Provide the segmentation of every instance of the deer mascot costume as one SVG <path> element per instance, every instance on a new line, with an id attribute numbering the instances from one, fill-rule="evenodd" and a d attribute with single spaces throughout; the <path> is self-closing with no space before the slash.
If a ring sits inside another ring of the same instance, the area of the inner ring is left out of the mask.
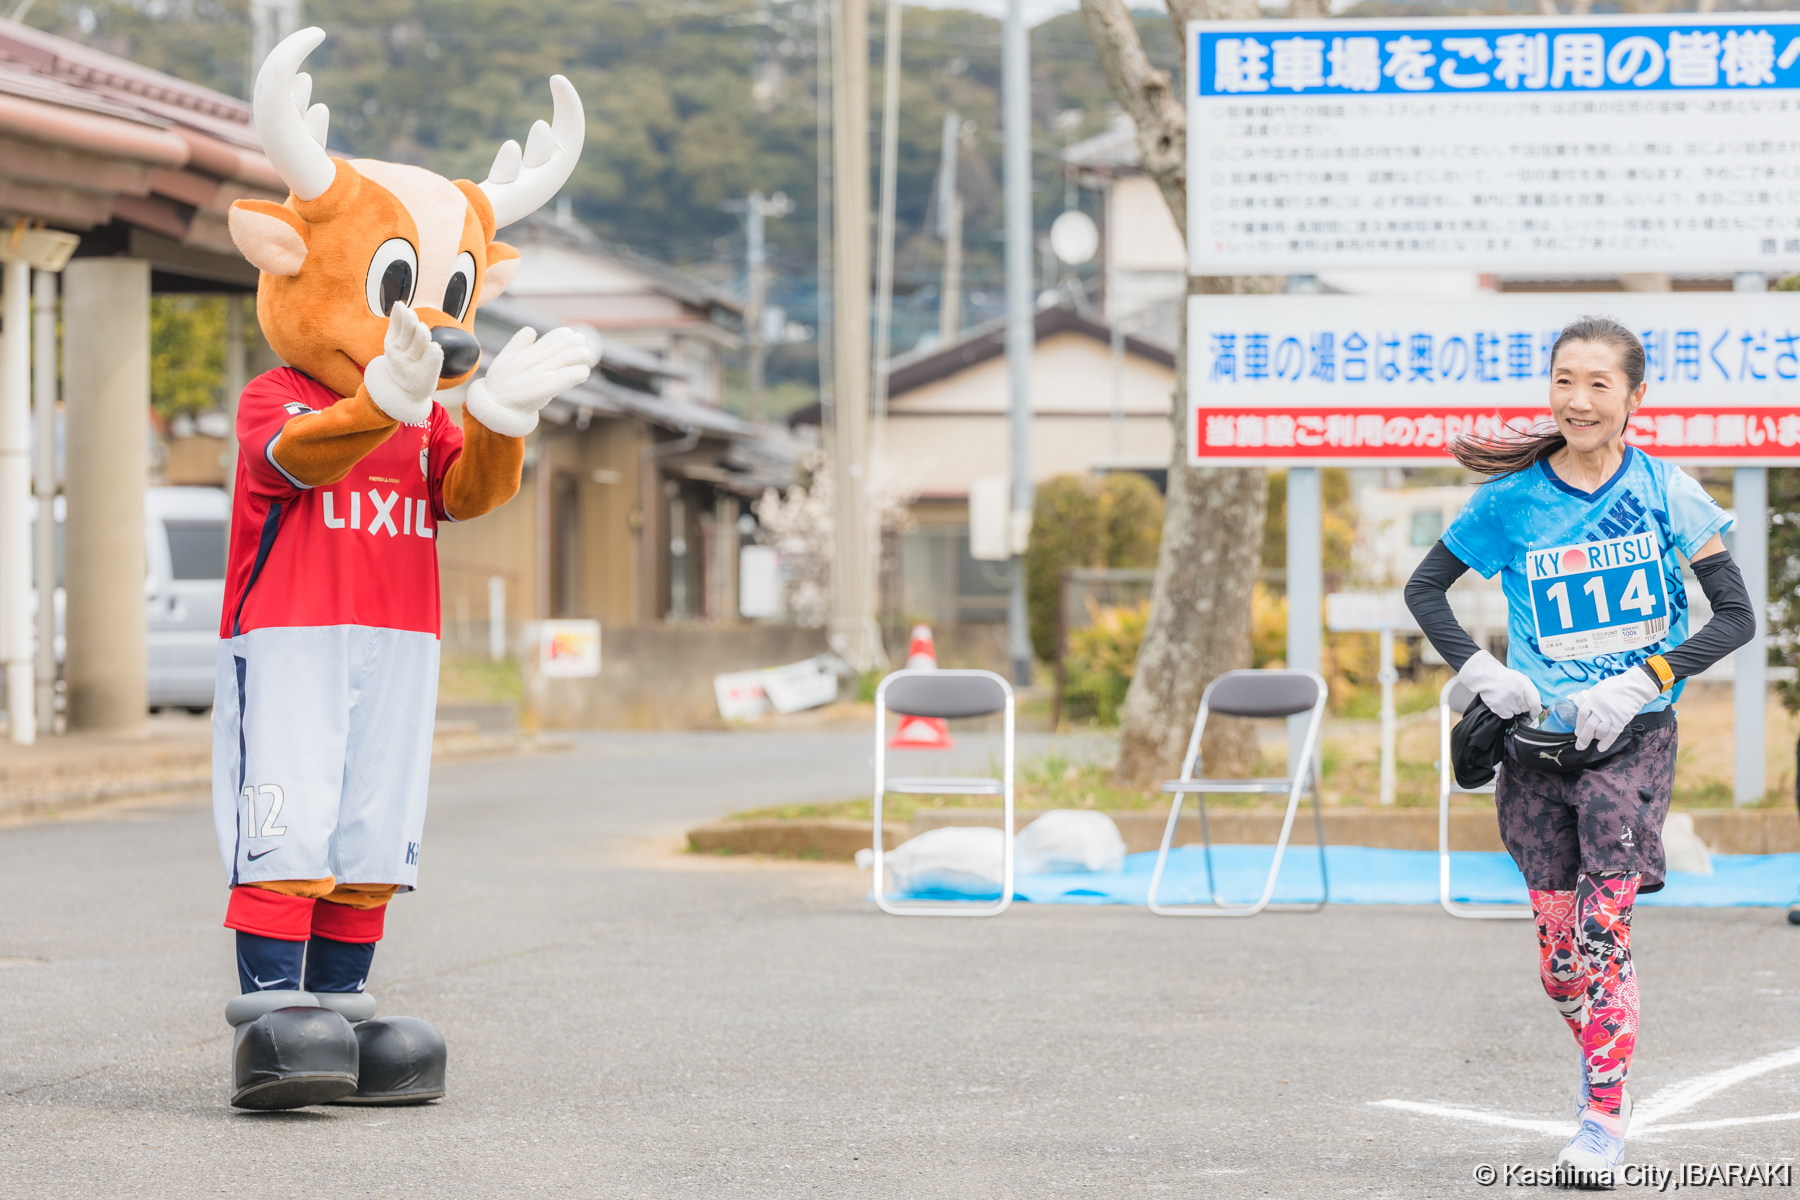
<path id="1" fill-rule="evenodd" d="M 584 112 L 570 82 L 553 76 L 554 124 L 535 123 L 525 147 L 505 142 L 485 182 L 450 181 L 417 167 L 326 155 L 327 107 L 309 104 L 311 80 L 297 68 L 326 35 L 314 27 L 289 36 L 267 58 L 254 85 L 253 116 L 268 157 L 292 192 L 285 204 L 239 200 L 228 214 L 233 240 L 260 272 L 257 316 L 271 346 L 288 365 L 252 380 L 239 399 L 238 462 L 214 722 L 214 818 L 231 889 L 225 925 L 236 931 L 241 994 L 226 1006 L 235 1030 L 233 1106 L 274 1110 L 328 1102 L 421 1103 L 443 1095 L 445 1047 L 436 1030 L 418 1018 L 378 1018 L 364 985 L 390 897 L 416 885 L 440 659 L 436 524 L 479 517 L 513 497 L 520 483 L 524 443 L 546 402 L 587 378 L 590 352 L 574 330 L 520 331 L 467 391 L 460 430 L 433 394 L 471 380 L 481 353 L 472 331 L 476 308 L 506 288 L 520 256 L 493 235 L 546 203 L 566 182 L 584 142 Z"/>

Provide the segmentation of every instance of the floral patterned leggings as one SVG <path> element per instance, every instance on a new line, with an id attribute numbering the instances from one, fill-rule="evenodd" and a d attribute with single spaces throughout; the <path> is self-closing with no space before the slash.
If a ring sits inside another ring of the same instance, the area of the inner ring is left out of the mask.
<path id="1" fill-rule="evenodd" d="M 1629 945 L 1632 908 L 1641 878 L 1639 873 L 1600 876 L 1580 875 L 1575 891 L 1530 891 L 1539 942 L 1541 980 L 1545 990 L 1572 1031 L 1586 1060 L 1590 1090 L 1589 1108 L 1616 1118 L 1620 1112 L 1622 1093 L 1638 1030 L 1639 996 Z"/>

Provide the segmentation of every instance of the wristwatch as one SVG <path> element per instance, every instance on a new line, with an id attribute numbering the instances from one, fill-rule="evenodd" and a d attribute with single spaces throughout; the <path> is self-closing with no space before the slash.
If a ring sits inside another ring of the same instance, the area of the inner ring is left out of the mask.
<path id="1" fill-rule="evenodd" d="M 1660 692 L 1668 692 L 1675 681 L 1672 669 L 1661 654 L 1657 654 L 1650 657 L 1640 664 L 1656 681 Z"/>

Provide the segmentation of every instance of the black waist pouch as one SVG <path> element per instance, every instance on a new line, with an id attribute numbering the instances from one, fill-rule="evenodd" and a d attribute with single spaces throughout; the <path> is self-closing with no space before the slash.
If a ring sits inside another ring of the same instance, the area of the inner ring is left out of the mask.
<path id="1" fill-rule="evenodd" d="M 1516 722 L 1505 734 L 1509 760 L 1520 766 L 1551 773 L 1570 774 L 1594 768 L 1621 755 L 1633 747 L 1643 733 L 1675 723 L 1677 714 L 1672 707 L 1657 712 L 1637 715 L 1606 751 L 1601 751 L 1597 741 L 1580 750 L 1576 749 L 1576 734 L 1549 731 L 1523 722 Z"/>
<path id="2" fill-rule="evenodd" d="M 1519 718 L 1505 719 L 1496 716 L 1478 696 L 1466 708 L 1461 719 L 1451 730 L 1451 759 L 1454 776 L 1459 787 L 1469 789 L 1484 787 L 1494 781 L 1496 768 L 1505 755 L 1504 738 L 1509 729 Z"/>

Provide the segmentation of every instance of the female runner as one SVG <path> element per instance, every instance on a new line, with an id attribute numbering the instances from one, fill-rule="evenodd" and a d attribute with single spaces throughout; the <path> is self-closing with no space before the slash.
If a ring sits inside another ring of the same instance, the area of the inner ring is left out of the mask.
<path id="1" fill-rule="evenodd" d="M 1407 583 L 1406 599 L 1419 624 L 1463 684 L 1501 718 L 1547 713 L 1547 727 L 1574 733 L 1574 755 L 1596 763 L 1567 774 L 1562 764 L 1524 762 L 1511 738 L 1497 777 L 1496 806 L 1501 838 L 1527 880 L 1537 930 L 1541 984 L 1574 1035 L 1580 1053 L 1579 1130 L 1558 1157 L 1558 1170 L 1581 1182 L 1605 1184 L 1622 1161 L 1631 1108 L 1625 1084 L 1638 1026 L 1639 996 L 1628 945 L 1634 897 L 1661 889 L 1665 870 L 1661 833 L 1671 798 L 1677 745 L 1675 702 L 1684 682 L 1751 639 L 1755 617 L 1739 571 L 1718 536 L 1732 521 L 1688 474 L 1623 442 L 1628 420 L 1646 397 L 1644 348 L 1627 328 L 1609 319 L 1587 317 L 1566 326 L 1553 346 L 1549 402 L 1555 425 L 1517 437 L 1459 440 L 1451 450 L 1462 466 L 1489 477 Z M 1445 590 L 1471 566 L 1486 578 L 1500 572 L 1510 612 L 1506 666 L 1476 644 L 1454 619 Z M 1678 554 L 1689 561 L 1714 612 L 1706 626 L 1689 637 L 1687 596 Z"/>

